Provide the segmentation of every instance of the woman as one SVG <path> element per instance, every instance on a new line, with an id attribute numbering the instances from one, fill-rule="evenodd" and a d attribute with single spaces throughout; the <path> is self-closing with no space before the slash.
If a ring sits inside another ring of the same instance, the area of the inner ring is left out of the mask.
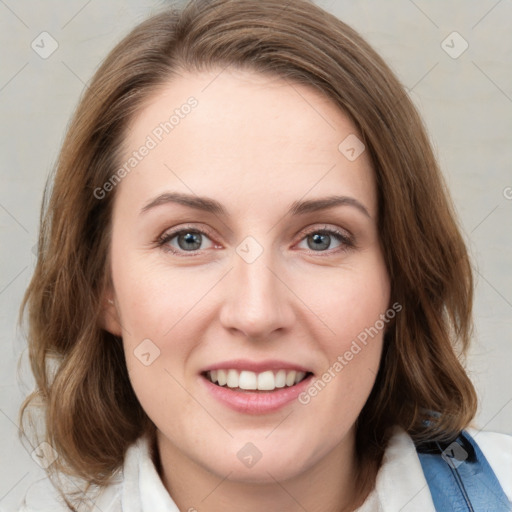
<path id="1" fill-rule="evenodd" d="M 28 309 L 30 358 L 38 389 L 22 407 L 22 419 L 30 417 L 30 403 L 42 398 L 45 426 L 40 451 L 58 490 L 42 505 L 46 482 L 30 491 L 23 510 L 93 510 L 246 511 L 450 510 L 453 504 L 444 491 L 456 476 L 464 482 L 478 467 L 485 487 L 458 486 L 463 500 L 497 504 L 493 510 L 509 510 L 512 497 L 510 473 L 512 438 L 468 429 L 476 410 L 476 392 L 455 352 L 466 352 L 470 338 L 473 283 L 469 261 L 444 184 L 419 116 L 402 87 L 381 58 L 351 28 L 307 1 L 281 3 L 273 0 L 191 1 L 184 10 L 163 13 L 138 26 L 108 56 L 82 99 L 64 143 L 42 223 L 37 267 L 22 307 Z"/>

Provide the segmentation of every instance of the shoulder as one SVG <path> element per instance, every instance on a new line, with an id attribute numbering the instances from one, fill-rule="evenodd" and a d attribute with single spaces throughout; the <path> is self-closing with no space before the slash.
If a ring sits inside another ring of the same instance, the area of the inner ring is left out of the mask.
<path id="1" fill-rule="evenodd" d="M 69 484 L 62 489 L 67 493 L 74 493 L 78 492 L 76 496 L 80 498 L 80 504 L 77 509 L 77 512 L 92 510 L 90 505 L 94 505 L 103 512 L 121 512 L 120 501 L 122 485 L 122 474 L 120 471 L 114 476 L 111 484 L 103 487 L 95 487 L 85 492 L 80 493 L 80 487 L 65 477 L 61 478 Z M 71 512 L 68 506 L 60 491 L 56 488 L 47 476 L 33 483 L 28 489 L 22 502 L 16 512 Z"/>
<path id="2" fill-rule="evenodd" d="M 435 512 L 435 510 L 429 490 L 413 440 L 407 432 L 396 425 L 391 431 L 380 468 L 376 479 L 374 492 L 377 496 L 380 508 L 376 509 L 388 512 L 399 510 L 403 512 L 415 512 L 419 510 L 423 512 Z M 376 510 L 375 508 L 363 508 L 362 511 L 371 510 Z"/>
<path id="3" fill-rule="evenodd" d="M 429 487 L 414 443 L 409 434 L 399 427 L 395 427 L 389 439 L 384 455 L 381 467 L 377 476 L 375 491 L 383 511 L 435 511 Z M 493 432 L 479 431 L 468 427 L 467 431 L 478 445 L 495 474 L 508 500 L 512 502 L 512 436 Z"/>
<path id="4" fill-rule="evenodd" d="M 100 510 L 104 512 L 121 512 L 123 508 L 122 503 L 129 503 L 131 510 L 139 510 L 140 500 L 140 485 L 142 477 L 147 473 L 155 480 L 156 471 L 152 465 L 150 444 L 146 436 L 142 436 L 127 449 L 124 458 L 123 467 L 119 468 L 113 476 L 110 484 L 103 487 L 93 487 L 83 494 L 76 512 L 83 512 L 93 510 Z M 32 484 L 17 512 L 69 512 L 70 510 L 60 492 L 56 488 L 47 476 Z M 61 475 L 61 480 L 65 485 L 63 490 L 66 494 L 75 492 L 81 488 L 70 479 Z"/>
<path id="5" fill-rule="evenodd" d="M 53 510 L 54 512 L 69 511 L 64 502 L 47 477 L 34 482 L 29 488 L 21 505 L 17 512 L 40 512 Z"/>
<path id="6" fill-rule="evenodd" d="M 478 445 L 495 474 L 508 499 L 512 502 L 512 435 L 494 432 L 482 431 L 472 428 L 468 428 L 467 431 Z"/>

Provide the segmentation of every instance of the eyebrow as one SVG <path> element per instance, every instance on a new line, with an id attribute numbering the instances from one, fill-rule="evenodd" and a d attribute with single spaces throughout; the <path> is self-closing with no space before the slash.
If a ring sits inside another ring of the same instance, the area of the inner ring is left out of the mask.
<path id="1" fill-rule="evenodd" d="M 178 204 L 209 213 L 220 216 L 227 216 L 227 210 L 217 201 L 210 198 L 173 192 L 168 192 L 160 195 L 149 201 L 141 210 L 140 214 L 144 214 L 150 210 L 165 204 Z M 327 197 L 302 201 L 296 201 L 292 203 L 287 213 L 293 215 L 302 215 L 332 208 L 338 206 L 350 206 L 355 208 L 365 215 L 366 217 L 371 218 L 368 210 L 363 204 L 353 197 L 332 195 Z"/>

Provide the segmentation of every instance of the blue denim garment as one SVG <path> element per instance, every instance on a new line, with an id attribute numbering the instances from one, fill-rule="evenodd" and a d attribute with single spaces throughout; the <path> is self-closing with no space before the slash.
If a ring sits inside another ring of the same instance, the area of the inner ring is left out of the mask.
<path id="1" fill-rule="evenodd" d="M 418 454 L 433 500 L 437 512 L 512 512 L 512 506 L 504 492 L 496 476 L 476 442 L 465 430 L 453 442 L 446 446 L 434 442 L 417 447 Z"/>

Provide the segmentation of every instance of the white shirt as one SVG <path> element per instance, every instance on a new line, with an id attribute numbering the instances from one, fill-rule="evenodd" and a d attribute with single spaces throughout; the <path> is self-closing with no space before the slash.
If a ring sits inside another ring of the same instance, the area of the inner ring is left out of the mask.
<path id="1" fill-rule="evenodd" d="M 435 512 L 432 498 L 413 441 L 405 431 L 396 427 L 386 449 L 381 467 L 378 473 L 374 489 L 357 512 Z M 127 450 L 123 466 L 112 484 L 103 488 L 100 495 L 87 505 L 84 499 L 84 510 L 100 510 L 104 512 L 180 512 L 162 482 L 151 458 L 149 443 L 146 437 L 141 437 Z M 508 499 L 512 504 L 512 436 L 468 429 L 482 451 L 496 475 Z M 47 479 L 43 479 L 32 485 L 19 512 L 69 512 Z"/>

